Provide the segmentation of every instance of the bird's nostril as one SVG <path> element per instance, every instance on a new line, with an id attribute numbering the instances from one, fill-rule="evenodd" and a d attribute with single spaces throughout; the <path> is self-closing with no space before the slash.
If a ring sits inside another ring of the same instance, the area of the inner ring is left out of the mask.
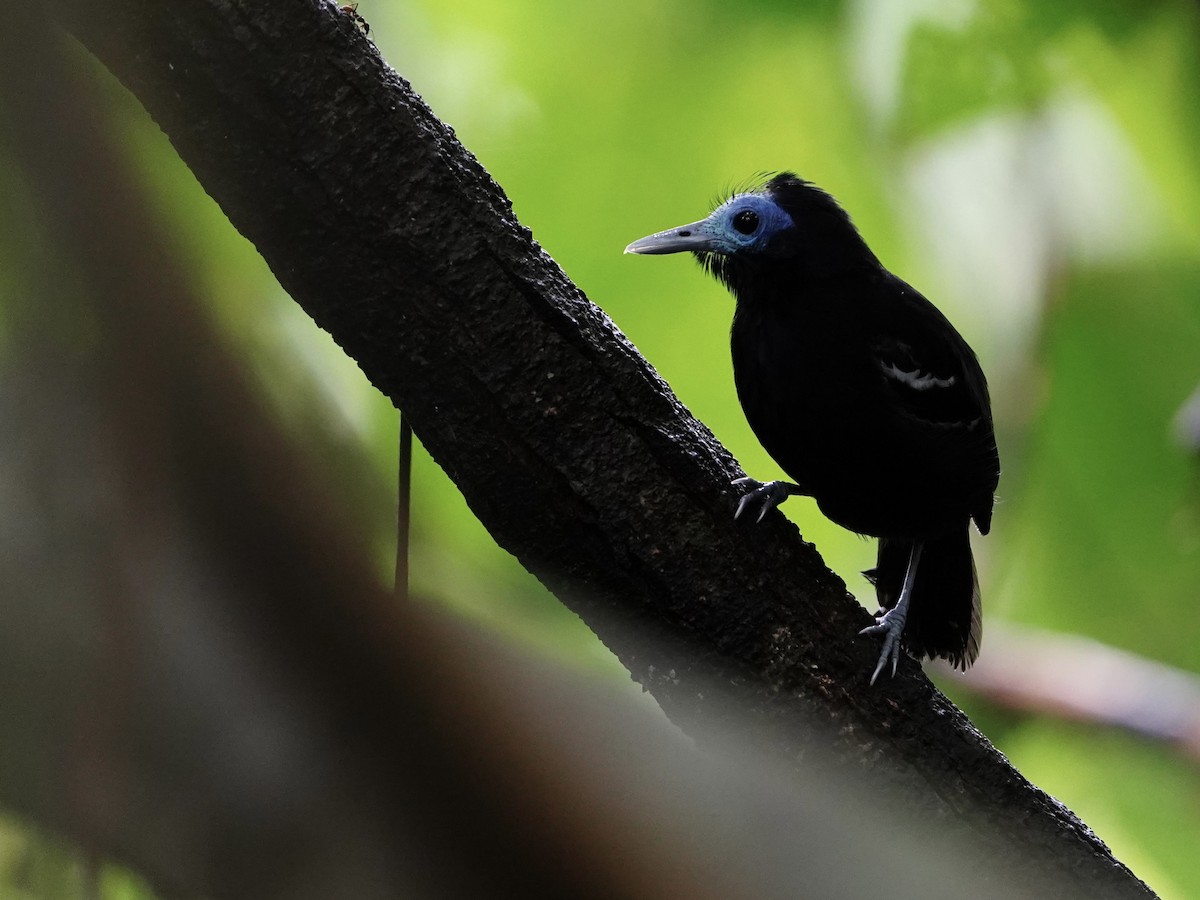
<path id="1" fill-rule="evenodd" d="M 678 236 L 683 237 L 691 237 L 691 231 L 687 229 L 678 231 Z"/>

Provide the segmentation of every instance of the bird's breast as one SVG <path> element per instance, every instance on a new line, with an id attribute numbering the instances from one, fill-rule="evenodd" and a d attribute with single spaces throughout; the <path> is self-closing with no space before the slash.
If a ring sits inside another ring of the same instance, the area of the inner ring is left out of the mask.
<path id="1" fill-rule="evenodd" d="M 795 481 L 805 486 L 823 480 L 828 458 L 849 436 L 851 402 L 859 376 L 854 373 L 855 362 L 852 348 L 846 348 L 829 324 L 803 316 L 739 309 L 730 335 L 735 386 L 747 420 L 764 448 Z"/>

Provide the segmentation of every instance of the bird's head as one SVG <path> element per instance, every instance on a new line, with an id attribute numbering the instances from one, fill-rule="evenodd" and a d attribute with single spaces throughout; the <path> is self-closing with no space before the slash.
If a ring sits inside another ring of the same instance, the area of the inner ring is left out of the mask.
<path id="1" fill-rule="evenodd" d="M 876 261 L 845 212 L 828 193 L 789 172 L 777 174 L 755 189 L 739 192 L 723 202 L 707 217 L 697 222 L 661 231 L 628 244 L 624 252 L 638 254 L 666 254 L 691 251 L 704 267 L 734 289 L 752 273 L 785 267 L 818 272 L 831 272 L 857 262 Z"/>

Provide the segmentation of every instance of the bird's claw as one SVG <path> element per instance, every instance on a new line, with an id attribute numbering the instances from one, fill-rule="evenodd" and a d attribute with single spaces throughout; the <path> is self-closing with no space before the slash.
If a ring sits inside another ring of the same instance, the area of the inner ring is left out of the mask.
<path id="1" fill-rule="evenodd" d="M 755 522 L 761 522 L 768 512 L 779 505 L 796 491 L 794 486 L 784 481 L 772 481 L 764 483 L 749 477 L 742 477 L 731 482 L 734 486 L 751 485 L 752 489 L 740 498 L 734 516 L 738 520 L 746 510 L 756 505 L 761 505 Z"/>
<path id="2" fill-rule="evenodd" d="M 874 684 L 888 662 L 891 661 L 892 677 L 896 675 L 901 649 L 901 639 L 904 629 L 905 617 L 897 614 L 893 608 L 885 612 L 880 616 L 875 624 L 861 630 L 858 635 L 884 635 L 883 644 L 878 662 L 869 682 Z"/>

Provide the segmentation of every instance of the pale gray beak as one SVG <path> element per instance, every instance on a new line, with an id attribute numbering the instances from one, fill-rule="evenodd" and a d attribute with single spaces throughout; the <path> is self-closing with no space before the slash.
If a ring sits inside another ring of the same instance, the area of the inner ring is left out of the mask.
<path id="1" fill-rule="evenodd" d="M 710 219 L 705 219 L 694 223 L 662 231 L 634 241 L 625 248 L 625 253 L 655 255 L 691 251 L 702 251 L 714 249 L 716 243 Z"/>

